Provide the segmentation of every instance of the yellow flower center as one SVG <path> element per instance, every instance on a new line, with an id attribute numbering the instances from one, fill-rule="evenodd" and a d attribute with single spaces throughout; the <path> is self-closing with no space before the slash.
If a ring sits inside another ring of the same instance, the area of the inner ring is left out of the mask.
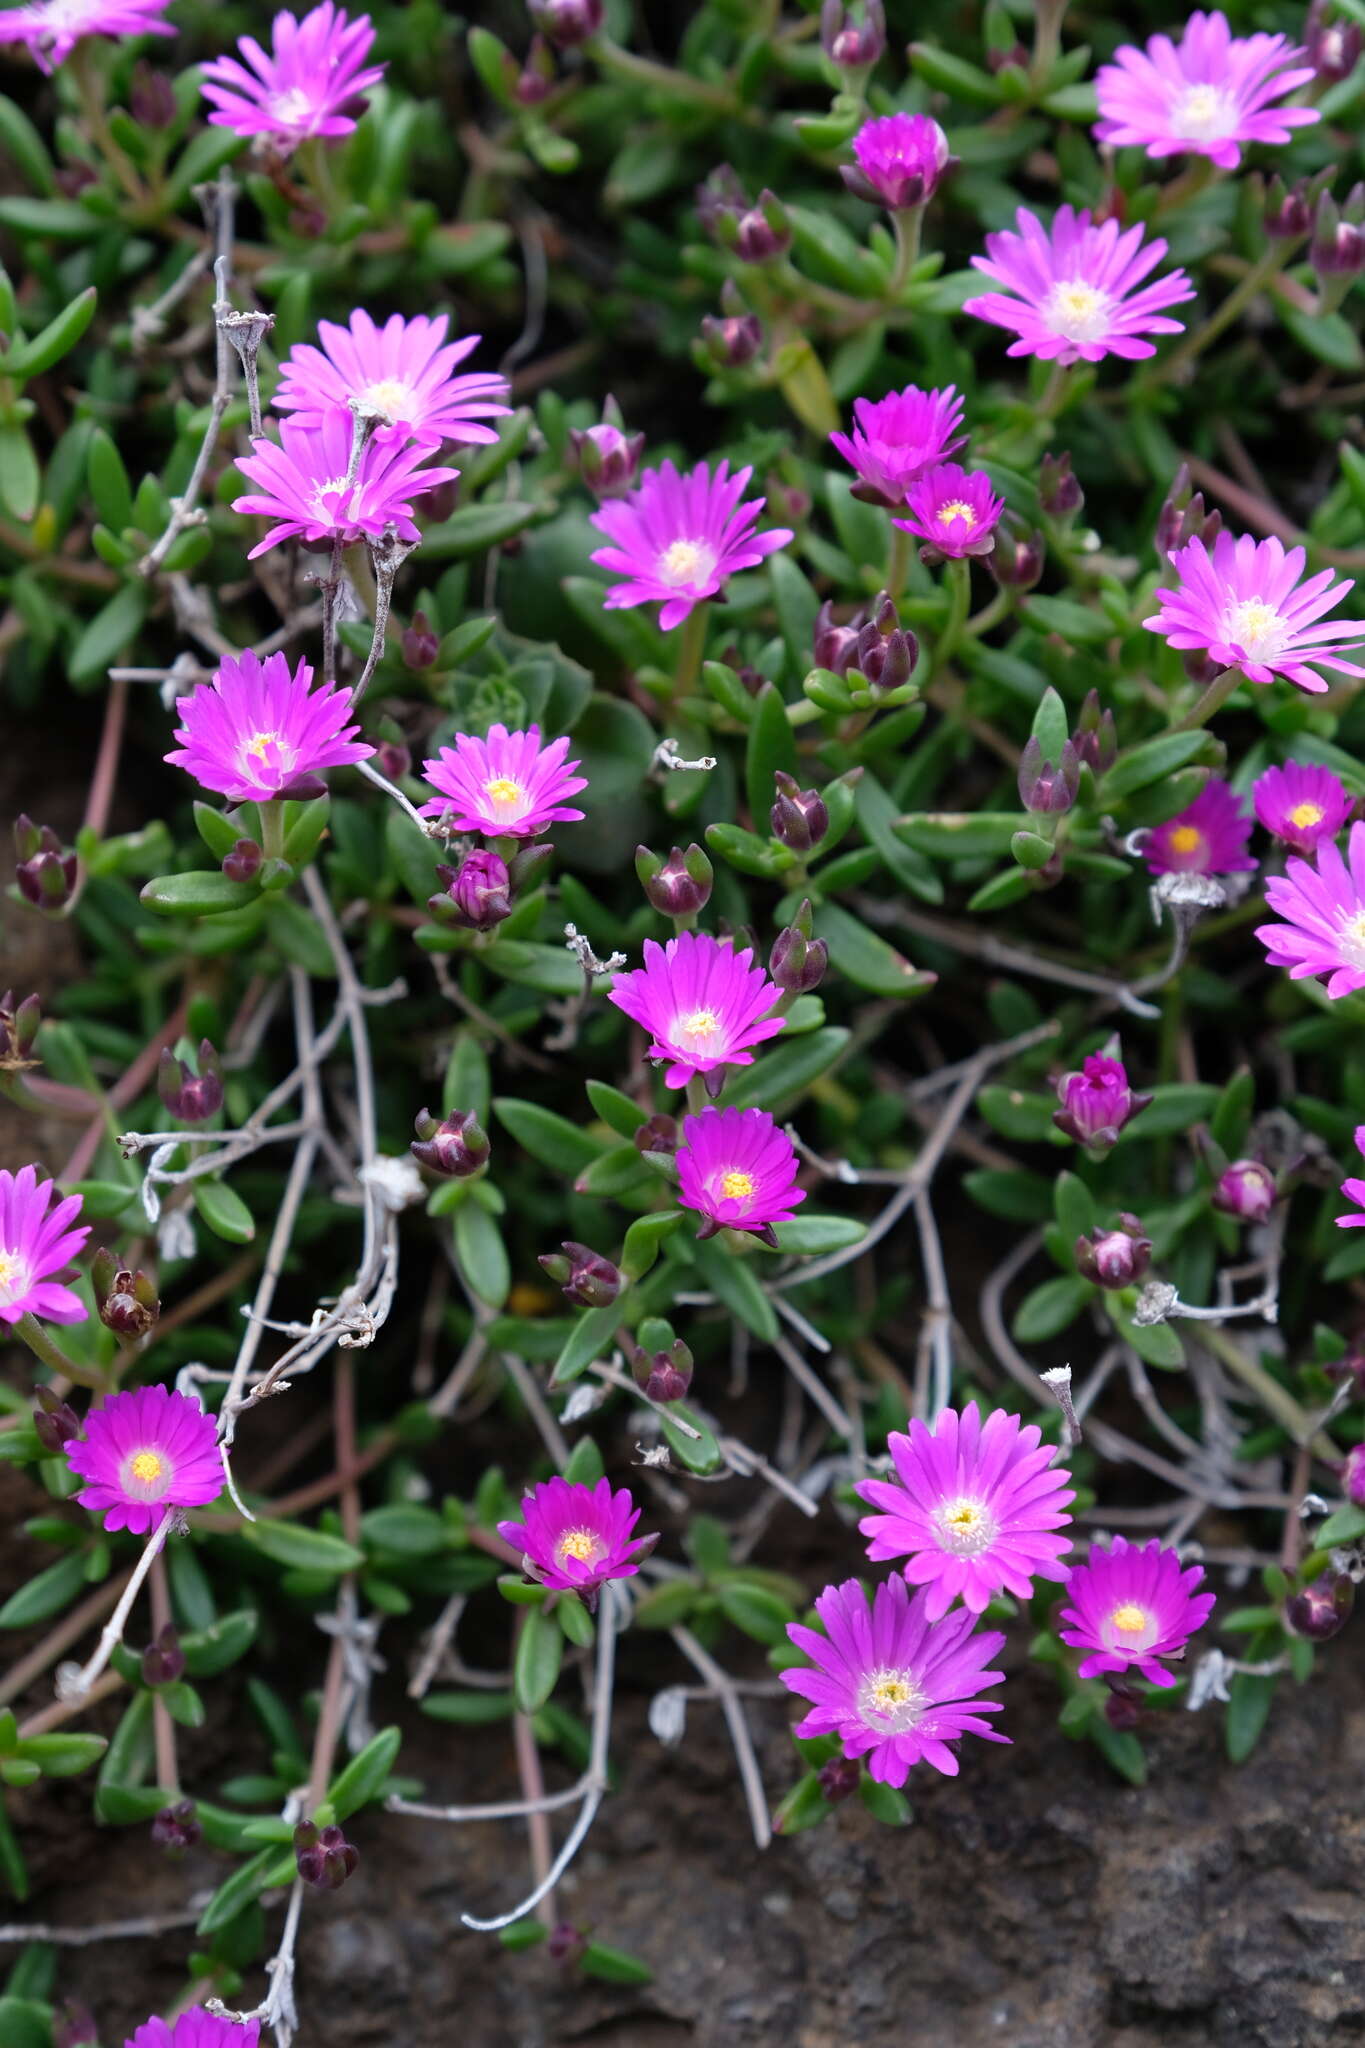
<path id="1" fill-rule="evenodd" d="M 1130 1635 L 1144 1632 L 1149 1625 L 1149 1617 L 1145 1609 L 1135 1603 L 1127 1602 L 1115 1607 L 1110 1616 L 1111 1626 L 1118 1632 Z"/>
<path id="2" fill-rule="evenodd" d="M 152 1484 L 162 1476 L 164 1468 L 163 1461 L 155 1451 L 143 1450 L 134 1454 L 130 1461 L 130 1470 L 134 1478 L 142 1484 Z"/>
<path id="3" fill-rule="evenodd" d="M 1289 822 L 1300 830 L 1309 829 L 1322 822 L 1325 814 L 1322 806 L 1306 800 L 1293 808 L 1288 813 Z"/>
<path id="4" fill-rule="evenodd" d="M 262 730 L 254 733 L 246 743 L 243 750 L 247 753 L 263 761 L 270 747 L 280 745 L 282 736 L 278 730 Z"/>
<path id="5" fill-rule="evenodd" d="M 1274 607 L 1260 600 L 1247 600 L 1232 606 L 1227 619 L 1227 637 L 1232 644 L 1241 647 L 1250 657 L 1273 651 L 1282 637 L 1283 627 L 1279 613 Z"/>
<path id="6" fill-rule="evenodd" d="M 369 385 L 362 394 L 364 404 L 375 411 L 384 413 L 390 421 L 396 421 L 403 413 L 410 395 L 408 386 L 400 380 L 391 378 Z"/>
<path id="7" fill-rule="evenodd" d="M 1195 854 L 1202 844 L 1202 836 L 1196 827 L 1184 824 L 1173 829 L 1169 836 L 1169 845 L 1172 852 L 1182 855 Z"/>
<path id="8" fill-rule="evenodd" d="M 1044 317 L 1053 332 L 1074 343 L 1094 342 L 1102 338 L 1109 325 L 1110 301 L 1108 295 L 1082 280 L 1074 279 L 1054 286 L 1045 304 Z"/>
<path id="9" fill-rule="evenodd" d="M 484 790 L 494 808 L 500 811 L 518 809 L 524 805 L 526 798 L 522 785 L 513 778 L 505 776 L 491 778 L 484 783 Z"/>
<path id="10" fill-rule="evenodd" d="M 939 508 L 937 516 L 941 523 L 946 524 L 961 522 L 970 527 L 976 523 L 976 514 L 969 504 L 961 500 L 953 500 L 946 503 Z"/>
<path id="11" fill-rule="evenodd" d="M 658 558 L 658 572 L 662 581 L 672 586 L 698 585 L 709 581 L 714 574 L 717 559 L 715 549 L 704 540 L 678 539 L 669 544 Z"/>
<path id="12" fill-rule="evenodd" d="M 721 1192 L 726 1199 L 737 1200 L 744 1200 L 753 1196 L 755 1185 L 753 1179 L 749 1174 L 738 1170 L 729 1170 L 721 1176 Z"/>
<path id="13" fill-rule="evenodd" d="M 0 1252 L 0 1288 L 11 1287 L 18 1277 L 21 1270 L 21 1262 L 16 1255 Z"/>
<path id="14" fill-rule="evenodd" d="M 1343 959 L 1348 965 L 1358 969 L 1365 969 L 1365 913 L 1359 912 L 1344 920 L 1339 929 L 1337 942 Z"/>
<path id="15" fill-rule="evenodd" d="M 959 1555 L 975 1555 L 987 1548 L 997 1535 L 996 1521 L 981 1501 L 966 1497 L 960 1497 L 944 1503 L 936 1512 L 934 1518 L 944 1547 Z"/>
<path id="16" fill-rule="evenodd" d="M 912 1689 L 902 1676 L 891 1674 L 880 1674 L 869 1687 L 869 1699 L 877 1711 L 885 1713 L 905 1704 L 912 1697 Z"/>
<path id="17" fill-rule="evenodd" d="M 875 1725 L 879 1734 L 900 1734 L 912 1726 L 927 1704 L 926 1695 L 907 1671 L 893 1668 L 880 1668 L 869 1672 L 858 1687 L 857 1706 L 866 1725 Z"/>
<path id="18" fill-rule="evenodd" d="M 706 1038 L 713 1035 L 719 1027 L 719 1018 L 713 1010 L 703 1009 L 692 1013 L 680 1020 L 681 1030 L 689 1036 Z"/>
<path id="19" fill-rule="evenodd" d="M 566 1533 L 559 1541 L 558 1552 L 561 1562 L 570 1558 L 580 1562 L 591 1563 L 598 1554 L 600 1547 L 598 1537 L 590 1529 L 580 1528 Z"/>
<path id="20" fill-rule="evenodd" d="M 1236 122 L 1236 109 L 1230 95 L 1220 87 L 1204 84 L 1189 86 L 1176 100 L 1172 108 L 1172 127 L 1177 134 L 1200 140 L 1218 140 L 1227 135 Z"/>

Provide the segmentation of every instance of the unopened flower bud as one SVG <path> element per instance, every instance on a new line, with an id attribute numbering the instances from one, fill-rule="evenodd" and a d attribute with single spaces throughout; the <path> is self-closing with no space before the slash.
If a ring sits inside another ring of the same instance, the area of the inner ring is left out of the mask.
<path id="1" fill-rule="evenodd" d="M 319 1830 L 314 1823 L 303 1823 L 295 1828 L 293 1838 L 298 1876 L 315 1889 L 337 1890 L 354 1871 L 359 1861 L 358 1851 L 346 1839 L 340 1826 L 329 1826 Z"/>
<path id="2" fill-rule="evenodd" d="M 412 763 L 411 750 L 400 740 L 381 738 L 376 749 L 375 764 L 379 771 L 392 782 L 401 782 L 410 772 Z"/>
<path id="3" fill-rule="evenodd" d="M 57 915 L 69 904 L 75 891 L 77 875 L 77 855 L 72 851 L 63 851 L 60 840 L 49 826 L 36 826 L 22 814 L 16 822 L 15 835 L 17 856 L 16 881 L 20 892 L 27 902 L 49 915 Z"/>
<path id="4" fill-rule="evenodd" d="M 1152 1095 L 1136 1093 L 1131 1089 L 1115 1036 L 1100 1053 L 1083 1059 L 1081 1071 L 1065 1074 L 1057 1084 L 1059 1107 L 1052 1120 L 1059 1129 L 1098 1156 L 1110 1148 L 1126 1124 L 1152 1101 Z"/>
<path id="5" fill-rule="evenodd" d="M 1353 1609 L 1355 1594 L 1354 1584 L 1347 1574 L 1327 1571 L 1288 1598 L 1285 1604 L 1284 1613 L 1286 1624 L 1293 1633 L 1312 1641 L 1320 1642 L 1330 1640 L 1343 1628 Z"/>
<path id="6" fill-rule="evenodd" d="M 570 430 L 569 438 L 583 481 L 599 500 L 620 497 L 633 487 L 645 444 L 644 433 L 626 436 L 619 421 L 608 416 L 600 423 L 585 430 Z"/>
<path id="7" fill-rule="evenodd" d="M 1130 1732 L 1137 1728 L 1142 1718 L 1141 1702 L 1130 1688 L 1110 1680 L 1110 1688 L 1106 1694 L 1103 1711 L 1109 1726 L 1119 1732 Z"/>
<path id="8" fill-rule="evenodd" d="M 546 1952 L 554 1963 L 569 1967 L 577 1964 L 587 1949 L 588 1939 L 586 1933 L 571 1922 L 563 1921 L 556 1924 L 550 1931 L 546 1939 Z"/>
<path id="9" fill-rule="evenodd" d="M 527 0 L 528 10 L 536 27 L 557 48 L 564 49 L 582 45 L 601 29 L 604 17 L 604 0 Z"/>
<path id="10" fill-rule="evenodd" d="M 735 225 L 735 250 L 742 261 L 749 263 L 765 263 L 782 255 L 791 247 L 792 233 L 786 210 L 775 194 L 766 187 L 760 194 L 756 204 L 741 214 Z"/>
<path id="11" fill-rule="evenodd" d="M 72 2001 L 64 2001 L 56 2010 L 53 2017 L 52 2042 L 54 2048 L 98 2048 L 98 2031 L 97 2024 L 89 2008 Z"/>
<path id="12" fill-rule="evenodd" d="M 499 855 L 487 850 L 477 849 L 466 856 L 458 869 L 443 865 L 437 867 L 438 878 L 446 885 L 446 895 L 429 898 L 428 905 L 434 916 L 463 929 L 490 932 L 510 915 L 512 904 L 510 876 L 506 863 Z"/>
<path id="13" fill-rule="evenodd" d="M 1116 728 L 1112 710 L 1101 710 L 1098 691 L 1092 688 L 1084 699 L 1077 728 L 1070 739 L 1080 765 L 1088 765 L 1096 776 L 1104 775 L 1117 757 L 1118 747 Z"/>
<path id="14" fill-rule="evenodd" d="M 141 1675 L 144 1685 L 155 1688 L 179 1681 L 184 1675 L 186 1662 L 176 1629 L 168 1623 L 159 1632 L 155 1640 L 143 1653 L 141 1660 Z"/>
<path id="15" fill-rule="evenodd" d="M 155 1285 L 142 1270 L 131 1271 L 107 1248 L 100 1248 L 92 1262 L 91 1277 L 97 1312 L 105 1326 L 123 1338 L 137 1338 L 146 1334 L 159 1315 L 160 1305 Z"/>
<path id="16" fill-rule="evenodd" d="M 731 165 L 724 163 L 715 168 L 695 191 L 695 205 L 702 228 L 713 240 L 720 238 L 722 224 L 728 220 L 731 224 L 749 207 L 750 201 L 743 185 Z"/>
<path id="17" fill-rule="evenodd" d="M 83 1424 L 73 1409 L 44 1384 L 33 1389 L 37 1404 L 32 1414 L 34 1430 L 43 1448 L 51 1455 L 61 1454 L 66 1444 L 81 1436 Z"/>
<path id="18" fill-rule="evenodd" d="M 441 640 L 430 624 L 424 611 L 419 609 L 401 636 L 401 650 L 405 664 L 412 670 L 418 671 L 432 665 L 436 661 Z"/>
<path id="19" fill-rule="evenodd" d="M 7 990 L 0 997 L 0 1071 L 18 1071 L 42 1064 L 31 1057 L 38 1030 L 42 1020 L 40 1000 L 36 993 L 25 997 L 16 1005 L 12 990 Z"/>
<path id="20" fill-rule="evenodd" d="M 864 0 L 860 22 L 841 0 L 824 0 L 820 18 L 822 47 L 829 60 L 843 70 L 857 72 L 866 71 L 880 59 L 886 47 L 886 24 L 881 0 Z"/>
<path id="21" fill-rule="evenodd" d="M 202 1828 L 196 1817 L 196 1808 L 194 1800 L 184 1799 L 162 1809 L 153 1819 L 150 1832 L 153 1843 L 174 1855 L 181 1854 L 197 1844 L 202 1836 Z"/>
<path id="22" fill-rule="evenodd" d="M 1315 274 L 1321 279 L 1352 279 L 1365 269 L 1365 234 L 1362 230 L 1361 217 L 1365 209 L 1365 188 L 1357 184 L 1340 208 L 1329 193 L 1323 193 L 1316 209 L 1308 257 Z"/>
<path id="23" fill-rule="evenodd" d="M 478 1172 L 488 1161 L 491 1151 L 489 1139 L 472 1112 L 457 1112 L 438 1122 L 425 1108 L 414 1121 L 418 1139 L 411 1143 L 409 1149 L 418 1162 L 432 1172 L 446 1178 L 466 1178 Z"/>
<path id="24" fill-rule="evenodd" d="M 1042 533 L 1028 530 L 1008 517 L 996 528 L 995 547 L 986 559 L 988 569 L 998 585 L 1023 591 L 1033 588 L 1041 578 L 1046 558 L 1046 545 Z"/>
<path id="25" fill-rule="evenodd" d="M 1084 496 L 1079 483 L 1072 472 L 1070 451 L 1065 451 L 1058 456 L 1044 454 L 1040 468 L 1039 500 L 1041 509 L 1047 517 L 1057 520 L 1065 520 L 1074 516 L 1084 505 Z"/>
<path id="26" fill-rule="evenodd" d="M 770 825 L 773 836 L 788 849 L 799 854 L 809 853 L 823 838 L 829 829 L 829 814 L 824 800 L 815 789 L 802 790 L 794 777 L 779 769 L 774 776 L 776 799 L 770 811 Z"/>
<path id="27" fill-rule="evenodd" d="M 1267 237 L 1280 240 L 1301 239 L 1311 231 L 1314 211 L 1314 194 L 1309 180 L 1300 179 L 1291 187 L 1287 187 L 1281 177 L 1276 174 L 1267 188 L 1263 221 Z"/>
<path id="28" fill-rule="evenodd" d="M 540 1255 L 538 1262 L 550 1278 L 558 1284 L 569 1301 L 586 1308 L 607 1307 L 618 1298 L 622 1287 L 622 1274 L 613 1263 L 577 1241 L 563 1241 L 559 1253 Z"/>
<path id="29" fill-rule="evenodd" d="M 901 627 L 895 604 L 886 592 L 881 592 L 873 604 L 871 618 L 859 625 L 853 656 L 847 667 L 861 675 L 867 683 L 882 691 L 898 689 L 910 680 L 918 659 L 918 641 L 913 633 Z"/>
<path id="30" fill-rule="evenodd" d="M 636 1129 L 633 1140 L 638 1151 L 645 1153 L 671 1154 L 677 1151 L 678 1133 L 676 1120 L 664 1113 L 655 1113 Z"/>
<path id="31" fill-rule="evenodd" d="M 1020 800 L 1029 812 L 1039 814 L 1058 814 L 1069 810 L 1074 803 L 1079 787 L 1080 764 L 1074 747 L 1069 739 L 1063 744 L 1058 764 L 1044 759 L 1040 741 L 1031 735 L 1021 754 L 1017 778 Z"/>
<path id="32" fill-rule="evenodd" d="M 150 130 L 163 130 L 171 126 L 177 117 L 178 108 L 171 79 L 166 72 L 139 58 L 133 68 L 129 99 L 129 111 L 139 127 Z"/>
<path id="33" fill-rule="evenodd" d="M 707 353 L 717 368 L 740 368 L 752 361 L 760 351 L 764 338 L 762 325 L 756 314 L 730 314 L 719 318 L 707 315 L 701 322 L 701 332 Z"/>
<path id="34" fill-rule="evenodd" d="M 704 850 L 694 843 L 684 852 L 675 846 L 664 860 L 643 846 L 637 847 L 635 862 L 637 876 L 651 906 L 663 915 L 674 917 L 692 917 L 709 902 L 713 881 L 713 867 Z"/>
<path id="35" fill-rule="evenodd" d="M 842 675 L 854 664 L 858 646 L 859 631 L 856 623 L 840 624 L 835 620 L 832 601 L 826 600 L 820 607 L 815 620 L 813 647 L 814 662 L 817 667 Z"/>
<path id="36" fill-rule="evenodd" d="M 1353 1447 L 1348 1454 L 1343 1469 L 1343 1485 L 1348 1498 L 1357 1506 L 1365 1507 L 1365 1443 Z"/>
<path id="37" fill-rule="evenodd" d="M 648 1353 L 637 1347 L 631 1357 L 632 1375 L 650 1401 L 666 1403 L 684 1398 L 690 1387 L 694 1361 L 689 1348 L 680 1340 L 675 1339 L 669 1350 Z"/>
<path id="38" fill-rule="evenodd" d="M 1211 547 L 1222 525 L 1221 513 L 1215 509 L 1206 512 L 1202 493 L 1192 492 L 1189 465 L 1181 463 L 1158 515 L 1154 547 L 1165 559 L 1197 537 L 1207 549 Z"/>
<path id="39" fill-rule="evenodd" d="M 1221 1174 L 1210 1198 L 1215 1208 L 1242 1221 L 1261 1223 L 1268 1217 L 1278 1198 L 1276 1175 L 1259 1159 L 1244 1158 L 1235 1161 Z"/>
<path id="40" fill-rule="evenodd" d="M 811 906 L 805 901 L 790 925 L 779 933 L 769 957 L 768 971 L 773 982 L 787 994 L 797 995 L 812 992 L 822 980 L 828 963 L 828 948 L 824 941 L 812 937 Z"/>
<path id="41" fill-rule="evenodd" d="M 556 79 L 556 64 L 553 48 L 543 35 L 536 34 L 532 39 L 523 68 L 515 78 L 512 88 L 514 97 L 522 107 L 531 107 L 541 104 L 553 90 Z"/>
<path id="42" fill-rule="evenodd" d="M 210 1041 L 202 1039 L 198 1054 L 198 1075 L 194 1073 L 167 1048 L 162 1050 L 158 1071 L 158 1092 L 163 1105 L 171 1117 L 182 1123 L 200 1123 L 217 1113 L 223 1103 L 223 1089 L 219 1059 Z"/>
<path id="43" fill-rule="evenodd" d="M 261 868 L 264 857 L 261 845 L 249 838 L 239 838 L 223 859 L 221 865 L 224 876 L 232 882 L 247 883 L 255 879 Z"/>
<path id="44" fill-rule="evenodd" d="M 1124 1212 L 1115 1229 L 1078 1237 L 1075 1244 L 1076 1265 L 1083 1277 L 1108 1290 L 1117 1290 L 1136 1284 L 1146 1273 L 1150 1264 L 1151 1245 L 1138 1218 Z"/>
<path id="45" fill-rule="evenodd" d="M 1304 23 L 1303 37 L 1309 61 L 1313 66 L 1319 83 L 1326 85 L 1340 82 L 1351 75 L 1360 59 L 1362 47 L 1362 31 L 1357 22 L 1339 17 L 1329 18 L 1328 0 L 1313 0 Z"/>
<path id="46" fill-rule="evenodd" d="M 861 1765 L 857 1759 L 839 1756 L 830 1759 L 821 1767 L 817 1775 L 821 1792 L 826 1800 L 832 1804 L 845 1800 L 857 1791 L 861 1776 Z"/>

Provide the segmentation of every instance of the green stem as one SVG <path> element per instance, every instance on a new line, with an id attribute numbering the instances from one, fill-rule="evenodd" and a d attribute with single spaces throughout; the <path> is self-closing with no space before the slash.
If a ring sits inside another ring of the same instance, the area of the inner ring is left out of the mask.
<path id="1" fill-rule="evenodd" d="M 1240 314 L 1266 283 L 1287 265 L 1298 245 L 1297 241 L 1280 241 L 1271 243 L 1259 261 L 1251 267 L 1241 281 L 1203 325 L 1191 332 L 1179 346 L 1155 365 L 1143 381 L 1149 389 L 1154 384 L 1178 380 L 1186 369 Z"/>
<path id="2" fill-rule="evenodd" d="M 262 830 L 262 851 L 266 860 L 283 859 L 285 834 L 284 821 L 284 805 L 281 800 L 263 801 L 259 806 Z"/>
<path id="3" fill-rule="evenodd" d="M 97 1369 L 71 1359 L 54 1341 L 32 1313 L 24 1313 L 13 1326 L 14 1334 L 26 1344 L 40 1362 L 71 1382 L 102 1391 L 108 1386 L 104 1374 Z"/>
<path id="4" fill-rule="evenodd" d="M 923 215 L 923 207 L 893 210 L 891 217 L 896 246 L 895 262 L 888 288 L 888 297 L 896 298 L 906 283 L 919 253 Z"/>
<path id="5" fill-rule="evenodd" d="M 1204 725 L 1223 705 L 1242 679 L 1240 669 L 1230 668 L 1219 673 L 1209 684 L 1193 708 L 1173 729 L 1177 731 L 1192 730 Z"/>
<path id="6" fill-rule="evenodd" d="M 106 82 L 98 61 L 93 40 L 82 36 L 71 51 L 70 68 L 80 102 L 83 119 L 105 162 L 128 197 L 141 207 L 147 196 L 135 166 L 113 136 L 108 123 L 106 108 Z"/>
<path id="7" fill-rule="evenodd" d="M 681 633 L 670 701 L 674 707 L 691 691 L 699 676 L 705 651 L 709 604 L 704 602 L 694 606 L 681 627 Z"/>
<path id="8" fill-rule="evenodd" d="M 893 523 L 890 530 L 891 534 L 886 573 L 886 591 L 893 603 L 897 603 L 905 590 L 914 542 L 914 536 L 904 528 Z"/>
<path id="9" fill-rule="evenodd" d="M 686 1084 L 686 1096 L 689 1112 L 694 1115 L 701 1115 L 709 1100 L 701 1074 L 693 1074 Z"/>
<path id="10" fill-rule="evenodd" d="M 677 98 L 689 99 L 732 116 L 746 116 L 746 110 L 742 109 L 729 91 L 639 55 L 620 46 L 605 34 L 600 34 L 587 47 L 602 69 L 618 76 L 659 90 Z"/>
<path id="11" fill-rule="evenodd" d="M 1004 618 L 1010 609 L 1011 593 L 1002 587 L 991 600 L 975 615 L 966 622 L 963 628 L 963 637 L 973 638 L 978 637 L 989 631 Z"/>
<path id="12" fill-rule="evenodd" d="M 341 198 L 333 173 L 327 145 L 323 139 L 315 136 L 301 144 L 298 155 L 299 165 L 305 182 L 312 191 L 329 223 L 335 219 Z"/>
<path id="13" fill-rule="evenodd" d="M 937 676 L 943 671 L 959 643 L 967 617 L 970 600 L 970 559 L 949 559 L 946 565 L 949 608 L 944 629 L 933 647 L 931 674 Z"/>

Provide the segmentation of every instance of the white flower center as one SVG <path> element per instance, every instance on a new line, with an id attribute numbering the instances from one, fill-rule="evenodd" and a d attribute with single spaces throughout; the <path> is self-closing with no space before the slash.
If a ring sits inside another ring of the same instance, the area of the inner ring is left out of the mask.
<path id="1" fill-rule="evenodd" d="M 1257 659 L 1272 656 L 1280 651 L 1285 637 L 1284 623 L 1274 607 L 1257 598 L 1232 605 L 1226 615 L 1224 631 L 1229 644 L 1241 648 L 1248 657 Z"/>
<path id="2" fill-rule="evenodd" d="M 1111 307 L 1110 296 L 1079 279 L 1054 285 L 1045 303 L 1044 318 L 1052 332 L 1074 343 L 1090 343 L 1100 341 L 1108 330 Z"/>
<path id="3" fill-rule="evenodd" d="M 0 1252 L 0 1306 L 8 1306 L 26 1293 L 31 1283 L 32 1277 L 29 1265 L 18 1253 Z"/>
<path id="4" fill-rule="evenodd" d="M 83 28 L 103 11 L 97 0 L 43 0 L 43 4 L 34 5 L 24 10 L 28 18 L 53 35 L 78 31 Z"/>
<path id="5" fill-rule="evenodd" d="M 168 1489 L 174 1476 L 173 1467 L 162 1451 L 148 1447 L 144 1447 L 133 1452 L 123 1461 L 119 1477 L 121 1489 L 132 1498 L 146 1502 L 158 1501 Z"/>
<path id="6" fill-rule="evenodd" d="M 314 486 L 312 494 L 312 507 L 315 515 L 324 520 L 333 520 L 340 511 L 341 503 L 349 494 L 350 488 L 346 475 L 342 475 L 320 482 Z"/>
<path id="7" fill-rule="evenodd" d="M 1155 1617 L 1150 1610 L 1135 1602 L 1127 1601 L 1114 1606 L 1101 1627 L 1106 1649 L 1141 1652 L 1150 1648 L 1156 1639 L 1158 1632 Z"/>
<path id="8" fill-rule="evenodd" d="M 713 580 L 717 562 L 717 551 L 706 540 L 679 539 L 671 543 L 659 556 L 657 567 L 660 580 L 673 587 L 700 586 Z"/>
<path id="9" fill-rule="evenodd" d="M 1234 96 L 1222 88 L 1207 84 L 1191 85 L 1175 97 L 1170 112 L 1171 128 L 1176 135 L 1202 141 L 1221 140 L 1233 132 L 1238 124 L 1238 110 Z"/>
<path id="10" fill-rule="evenodd" d="M 929 1703 L 927 1695 L 908 1670 L 882 1667 L 868 1672 L 859 1685 L 856 1697 L 857 1711 L 864 1724 L 880 1734 L 902 1734 L 913 1726 Z"/>
<path id="11" fill-rule="evenodd" d="M 259 730 L 243 742 L 240 755 L 240 767 L 246 775 L 272 766 L 278 773 L 286 774 L 293 769 L 297 757 L 295 749 L 286 743 L 281 733 L 276 730 Z"/>
<path id="12" fill-rule="evenodd" d="M 511 776 L 494 776 L 484 782 L 483 789 L 496 820 L 501 823 L 509 823 L 521 817 L 527 808 L 527 794 L 523 786 Z"/>
<path id="13" fill-rule="evenodd" d="M 1356 907 L 1339 927 L 1337 934 L 1337 944 L 1341 957 L 1345 964 L 1359 971 L 1365 971 L 1365 912 Z"/>
<path id="14" fill-rule="evenodd" d="M 409 409 L 412 395 L 410 386 L 396 377 L 368 384 L 360 393 L 361 405 L 377 414 L 382 414 L 391 424 L 403 418 Z"/>
<path id="15" fill-rule="evenodd" d="M 708 1055 L 714 1051 L 714 1042 L 721 1027 L 721 1020 L 714 1009 L 699 1009 L 690 1013 L 679 1014 L 674 1021 L 671 1034 L 672 1041 L 680 1050 Z"/>
<path id="16" fill-rule="evenodd" d="M 306 90 L 299 86 L 271 95 L 268 102 L 269 111 L 281 125 L 299 131 L 310 131 L 315 115 L 315 102 Z"/>
<path id="17" fill-rule="evenodd" d="M 604 1554 L 604 1546 L 596 1533 L 586 1527 L 565 1532 L 556 1546 L 558 1560 L 562 1566 L 568 1560 L 589 1564 L 594 1563 Z"/>
<path id="18" fill-rule="evenodd" d="M 963 1496 L 945 1502 L 935 1511 L 934 1520 L 941 1544 L 947 1550 L 959 1556 L 976 1556 L 990 1547 L 998 1533 L 998 1525 L 995 1518 L 981 1501 Z"/>

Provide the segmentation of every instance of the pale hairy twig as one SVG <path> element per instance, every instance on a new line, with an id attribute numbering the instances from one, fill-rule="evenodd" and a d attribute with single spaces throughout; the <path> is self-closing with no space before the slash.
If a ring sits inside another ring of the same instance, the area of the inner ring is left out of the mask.
<path id="1" fill-rule="evenodd" d="M 720 1701 L 734 1749 L 756 1845 L 760 1849 L 766 1848 L 771 1840 L 771 1825 L 768 1805 L 742 1701 L 734 1683 L 686 1627 L 674 1627 L 670 1632 L 678 1646 L 706 1682 L 707 1687 Z"/>

